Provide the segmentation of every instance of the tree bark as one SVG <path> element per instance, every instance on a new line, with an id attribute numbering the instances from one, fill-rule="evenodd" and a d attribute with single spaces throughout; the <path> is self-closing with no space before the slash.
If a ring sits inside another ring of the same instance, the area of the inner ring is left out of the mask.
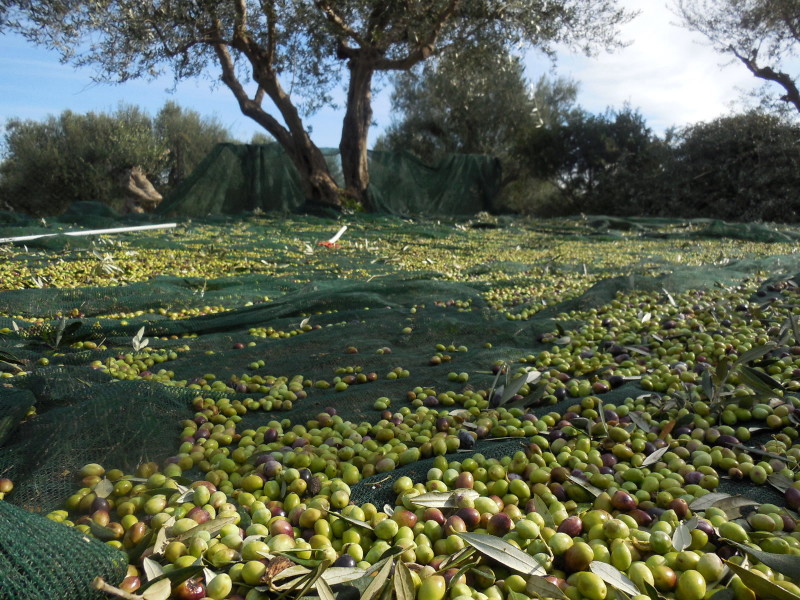
<path id="1" fill-rule="evenodd" d="M 289 96 L 279 83 L 277 75 L 262 55 L 248 55 L 254 68 L 254 76 L 260 87 L 254 99 L 249 97 L 237 77 L 231 57 L 226 47 L 220 43 L 214 47 L 222 69 L 222 81 L 234 93 L 242 113 L 252 119 L 273 135 L 285 150 L 298 171 L 301 185 L 306 201 L 337 206 L 341 206 L 340 189 L 331 175 L 323 154 L 310 138 L 299 113 Z M 268 96 L 278 110 L 286 125 L 285 127 L 261 107 L 261 103 L 264 93 Z M 249 48 L 244 48 L 245 54 Z"/>
<path id="2" fill-rule="evenodd" d="M 372 79 L 375 71 L 373 61 L 359 52 L 349 60 L 348 66 L 350 73 L 346 111 L 343 121 L 341 140 L 339 145 L 346 193 L 355 199 L 364 207 L 369 209 L 367 190 L 369 182 L 367 144 L 369 128 L 372 120 L 371 95 Z"/>

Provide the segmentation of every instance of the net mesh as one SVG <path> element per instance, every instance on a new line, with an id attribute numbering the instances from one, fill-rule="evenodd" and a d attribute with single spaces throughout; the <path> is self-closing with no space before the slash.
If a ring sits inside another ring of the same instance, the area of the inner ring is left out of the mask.
<path id="1" fill-rule="evenodd" d="M 16 482 L 14 492 L 0 505 L 0 598 L 76 598 L 90 596 L 89 583 L 96 574 L 118 583 L 124 573 L 124 555 L 39 516 L 61 506 L 76 489 L 78 469 L 88 462 L 129 472 L 144 461 L 162 462 L 177 453 L 182 420 L 194 417 L 196 397 L 233 400 L 269 396 L 269 385 L 257 392 L 239 386 L 246 376 L 304 382 L 303 395 L 281 410 L 250 410 L 242 427 L 258 427 L 270 421 L 306 422 L 331 406 L 346 420 L 373 425 L 382 418 L 374 401 L 389 398 L 392 411 L 409 405 L 409 391 L 422 388 L 439 394 L 491 389 L 499 362 L 517 366 L 554 347 L 542 334 L 579 329 L 611 303 L 639 293 L 666 305 L 668 297 L 696 290 L 750 286 L 746 302 L 761 306 L 770 293 L 768 281 L 758 288 L 752 282 L 765 281 L 795 280 L 800 267 L 793 246 L 783 246 L 796 233 L 775 228 L 699 222 L 594 219 L 537 223 L 503 220 L 434 223 L 368 216 L 353 220 L 340 248 L 320 248 L 321 231 L 335 231 L 339 223 L 313 218 L 220 219 L 201 223 L 182 222 L 176 231 L 127 235 L 121 241 L 101 244 L 97 238 L 48 237 L 37 247 L 19 241 L 6 253 L 15 272 L 26 281 L 50 277 L 43 285 L 0 291 L 0 355 L 6 372 L 25 372 L 0 381 L 0 475 Z M 382 506 L 393 501 L 392 484 L 400 475 L 423 481 L 433 459 L 370 476 L 353 486 L 352 500 Z M 90 267 L 81 267 L 90 283 L 71 288 L 56 285 L 53 261 L 79 267 L 93 250 Z M 506 457 L 522 448 L 522 440 L 480 440 L 472 451 L 488 457 Z M 7 233 L 27 234 L 65 230 L 68 220 L 40 226 L 13 215 L 0 215 L 14 225 Z M 375 375 L 374 380 L 337 390 L 317 386 L 350 370 Z M 603 402 L 616 403 L 648 392 L 633 380 L 603 396 Z M 536 415 L 565 411 L 576 398 L 550 397 L 532 409 Z M 121 221 L 83 211 L 81 222 L 91 228 Z M 182 275 L 159 265 L 191 256 Z M 752 490 L 753 498 L 776 502 L 776 494 L 764 486 Z M 122 277 L 112 266 L 141 275 L 107 286 L 109 278 Z M 149 343 L 145 350 L 132 347 L 142 327 Z M 465 253 L 453 260 L 437 261 L 437 253 Z M 439 365 L 430 364 L 437 352 L 448 357 Z M 217 276 L 203 277 L 193 269 L 206 269 Z M 451 460 L 463 460 L 465 452 L 448 455 Z"/>

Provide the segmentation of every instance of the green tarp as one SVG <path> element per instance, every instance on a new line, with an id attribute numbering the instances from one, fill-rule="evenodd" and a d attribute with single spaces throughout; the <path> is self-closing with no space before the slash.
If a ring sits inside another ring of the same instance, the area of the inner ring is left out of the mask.
<path id="1" fill-rule="evenodd" d="M 159 207 L 158 213 L 169 216 L 179 215 L 197 217 L 258 211 L 295 212 L 306 204 L 296 168 L 281 147 L 276 144 L 254 145 L 218 144 L 194 171 Z M 500 189 L 501 167 L 498 159 L 481 155 L 450 155 L 434 166 L 427 165 L 409 153 L 370 151 L 369 156 L 370 185 L 369 189 L 370 201 L 375 211 L 388 214 L 409 215 L 413 214 L 442 215 L 473 214 L 490 208 L 492 201 Z M 338 150 L 323 149 L 332 175 L 340 185 L 344 184 Z"/>

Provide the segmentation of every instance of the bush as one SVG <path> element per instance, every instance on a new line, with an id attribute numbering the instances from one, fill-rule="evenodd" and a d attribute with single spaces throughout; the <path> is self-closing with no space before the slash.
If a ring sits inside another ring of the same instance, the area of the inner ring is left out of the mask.
<path id="1" fill-rule="evenodd" d="M 756 220 L 798 222 L 800 203 L 800 126 L 777 116 L 754 111 L 687 127 L 677 132 L 671 141 L 672 151 L 664 166 L 663 182 L 654 193 L 659 197 L 662 213 L 687 217 L 710 217 L 738 221 L 751 221 Z"/>
<path id="2" fill-rule="evenodd" d="M 131 167 L 138 166 L 162 194 L 194 168 L 216 142 L 230 140 L 229 133 L 216 122 L 202 119 L 194 111 L 185 111 L 173 103 L 167 103 L 154 121 L 138 107 L 122 106 L 112 114 L 90 112 L 82 115 L 65 110 L 59 117 L 50 116 L 42 122 L 11 119 L 5 124 L 5 159 L 0 166 L 0 204 L 15 210 L 38 216 L 61 214 L 72 202 L 83 201 L 102 202 L 118 210 L 122 208 L 122 189 Z"/>

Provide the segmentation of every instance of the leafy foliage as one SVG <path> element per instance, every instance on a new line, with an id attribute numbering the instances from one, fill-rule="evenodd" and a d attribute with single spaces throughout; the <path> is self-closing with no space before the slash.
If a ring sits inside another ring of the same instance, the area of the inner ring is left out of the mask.
<path id="1" fill-rule="evenodd" d="M 663 164 L 662 179 L 653 193 L 660 201 L 663 214 L 690 217 L 705 216 L 737 221 L 765 220 L 796 221 L 797 197 L 796 191 L 800 185 L 800 175 L 796 168 L 800 155 L 800 126 L 773 115 L 753 111 L 743 114 L 720 118 L 710 122 L 693 125 L 673 133 L 669 141 L 671 151 Z"/>
<path id="2" fill-rule="evenodd" d="M 233 141 L 229 132 L 216 118 L 201 117 L 198 112 L 185 109 L 173 102 L 167 102 L 158 113 L 153 122 L 154 135 L 167 150 L 161 180 L 166 189 L 172 189 L 183 180 L 217 143 Z"/>
<path id="3" fill-rule="evenodd" d="M 90 113 L 82 115 L 65 110 L 59 117 L 50 116 L 44 122 L 13 120 L 7 122 L 5 135 L 6 159 L 0 167 L 0 197 L 13 208 L 33 214 L 50 215 L 60 213 L 73 201 L 86 200 L 108 202 L 114 196 L 118 178 L 126 168 L 139 164 L 148 175 L 157 172 L 163 148 L 153 138 L 149 117 L 136 107 L 122 106 L 113 114 Z"/>
<path id="4" fill-rule="evenodd" d="M 503 165 L 503 197 L 499 203 L 506 205 L 525 204 L 531 190 L 548 185 L 540 173 L 535 173 L 523 149 L 539 128 L 551 128 L 561 125 L 574 109 L 578 84 L 565 78 L 551 79 L 543 75 L 534 86 L 525 76 L 523 61 L 502 50 L 484 46 L 480 46 L 448 54 L 427 63 L 422 67 L 395 77 L 392 107 L 396 118 L 375 147 L 393 150 L 408 150 L 433 165 L 448 153 L 486 154 L 498 157 Z"/>
<path id="5" fill-rule="evenodd" d="M 522 150 L 535 175 L 542 179 L 551 181 L 557 192 L 553 194 L 548 204 L 533 207 L 539 214 L 560 215 L 580 212 L 612 214 L 640 214 L 647 211 L 647 191 L 645 181 L 658 163 L 660 144 L 638 112 L 627 106 L 620 110 L 594 115 L 582 110 L 573 110 L 563 123 L 530 132 L 527 146 Z"/>
<path id="6" fill-rule="evenodd" d="M 36 215 L 51 215 L 61 213 L 72 202 L 84 200 L 104 202 L 116 208 L 120 193 L 121 179 L 131 166 L 140 166 L 150 181 L 165 192 L 193 169 L 216 142 L 230 140 L 228 132 L 216 121 L 202 118 L 196 112 L 183 109 L 169 101 L 154 119 L 135 106 L 121 106 L 113 113 L 96 113 L 78 114 L 68 111 L 41 121 L 11 119 L 6 124 L 5 144 L 6 156 L 0 167 L 0 201 L 14 209 Z"/>

